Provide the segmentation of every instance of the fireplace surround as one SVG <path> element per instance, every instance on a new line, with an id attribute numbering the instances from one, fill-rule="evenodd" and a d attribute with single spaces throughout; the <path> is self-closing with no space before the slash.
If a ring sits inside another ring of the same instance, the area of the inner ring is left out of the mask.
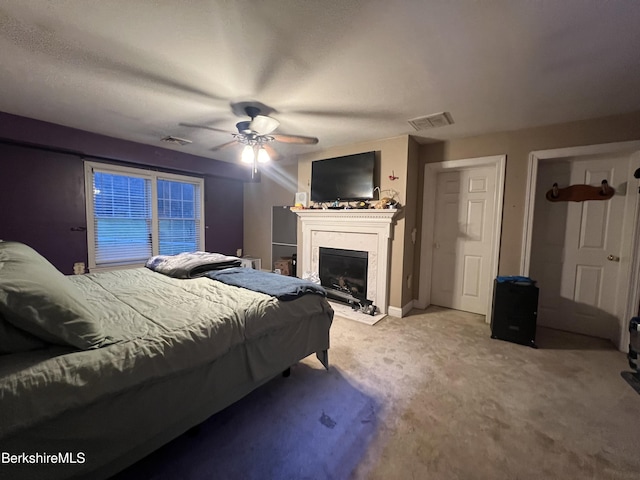
<path id="1" fill-rule="evenodd" d="M 381 314 L 388 314 L 390 247 L 393 219 L 397 213 L 397 209 L 350 209 L 340 210 L 306 209 L 295 211 L 301 220 L 302 229 L 301 254 L 299 260 L 299 271 L 302 275 L 306 272 L 319 273 L 319 247 L 362 251 L 367 253 L 367 273 L 366 298 L 374 302 Z"/>

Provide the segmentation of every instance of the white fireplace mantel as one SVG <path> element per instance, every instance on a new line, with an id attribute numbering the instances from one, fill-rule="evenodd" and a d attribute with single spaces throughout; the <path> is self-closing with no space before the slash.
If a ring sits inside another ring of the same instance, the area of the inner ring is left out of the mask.
<path id="1" fill-rule="evenodd" d="M 314 272 L 318 271 L 317 254 L 319 246 L 363 250 L 370 252 L 369 261 L 368 297 L 376 305 L 381 313 L 386 314 L 388 309 L 389 247 L 394 219 L 399 210 L 395 209 L 347 209 L 341 210 L 325 209 L 307 209 L 303 210 L 294 210 L 301 220 L 302 228 L 301 257 L 298 271 L 305 272 L 309 271 Z"/>

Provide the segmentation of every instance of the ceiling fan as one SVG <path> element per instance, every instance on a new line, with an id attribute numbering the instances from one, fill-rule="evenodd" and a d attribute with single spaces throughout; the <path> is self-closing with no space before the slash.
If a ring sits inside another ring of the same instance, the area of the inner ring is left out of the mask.
<path id="1" fill-rule="evenodd" d="M 318 138 L 305 136 L 273 133 L 280 125 L 279 121 L 272 117 L 262 114 L 260 108 L 252 105 L 246 105 L 243 110 L 250 119 L 236 123 L 237 133 L 204 125 L 185 123 L 180 123 L 181 126 L 200 128 L 233 135 L 233 140 L 212 148 L 211 150 L 215 151 L 239 144 L 244 145 L 241 160 L 245 163 L 253 164 L 254 171 L 257 171 L 257 163 L 267 162 L 271 159 L 277 159 L 279 155 L 271 146 L 272 142 L 309 145 L 318 144 Z"/>

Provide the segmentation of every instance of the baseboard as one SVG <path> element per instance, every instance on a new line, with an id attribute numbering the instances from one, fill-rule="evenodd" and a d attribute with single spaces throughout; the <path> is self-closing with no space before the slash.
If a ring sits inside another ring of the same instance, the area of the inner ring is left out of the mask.
<path id="1" fill-rule="evenodd" d="M 391 306 L 388 307 L 388 314 L 395 317 L 401 318 L 405 316 L 413 309 L 414 305 L 414 300 L 411 300 L 411 301 L 402 307 L 402 308 Z"/>
<path id="2" fill-rule="evenodd" d="M 414 299 L 413 302 L 413 307 L 419 309 L 424 310 L 430 305 L 429 301 L 426 301 L 418 299 Z"/>

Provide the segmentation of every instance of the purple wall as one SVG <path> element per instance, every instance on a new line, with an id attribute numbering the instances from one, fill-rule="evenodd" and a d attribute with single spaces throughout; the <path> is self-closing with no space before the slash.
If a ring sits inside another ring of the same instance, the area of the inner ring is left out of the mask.
<path id="1" fill-rule="evenodd" d="M 0 112 L 0 138 L 22 143 L 45 146 L 82 155 L 98 157 L 130 163 L 137 163 L 204 175 L 212 175 L 246 181 L 250 181 L 250 171 L 239 165 L 196 156 L 181 152 L 119 139 L 59 125 Z"/>
<path id="2" fill-rule="evenodd" d="M 232 255 L 243 246 L 243 181 L 248 179 L 247 171 L 236 165 L 112 138 L 48 123 L 0 113 L 0 239 L 21 241 L 33 247 L 65 274 L 72 274 L 73 262 L 88 262 L 86 232 L 75 230 L 86 225 L 83 158 L 79 155 L 44 150 L 34 145 L 81 152 L 85 155 L 111 158 L 132 164 L 149 165 L 187 174 L 203 175 L 205 182 L 205 249 Z M 27 142 L 34 146 L 12 144 L 7 142 Z"/>
<path id="3" fill-rule="evenodd" d="M 236 255 L 236 250 L 243 247 L 243 193 L 244 187 L 242 182 L 212 177 L 205 177 L 205 250 L 212 252 L 218 252 L 230 255 Z"/>

